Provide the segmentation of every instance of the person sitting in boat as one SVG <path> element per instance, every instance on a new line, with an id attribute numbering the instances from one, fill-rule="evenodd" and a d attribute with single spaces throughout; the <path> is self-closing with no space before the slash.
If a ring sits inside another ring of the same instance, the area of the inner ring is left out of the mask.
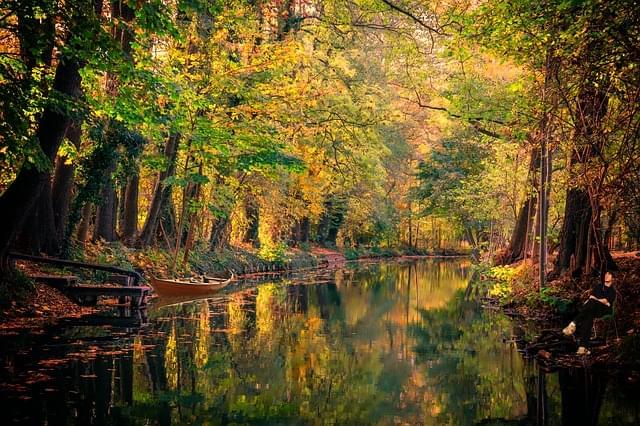
<path id="1" fill-rule="evenodd" d="M 563 329 L 563 333 L 567 336 L 575 335 L 579 346 L 577 352 L 578 355 L 585 355 L 589 354 L 588 347 L 594 319 L 599 318 L 612 313 L 612 307 L 616 297 L 616 293 L 613 284 L 613 274 L 607 271 L 604 276 L 604 282 L 595 284 L 591 290 L 591 294 L 580 310 L 577 316 Z"/>

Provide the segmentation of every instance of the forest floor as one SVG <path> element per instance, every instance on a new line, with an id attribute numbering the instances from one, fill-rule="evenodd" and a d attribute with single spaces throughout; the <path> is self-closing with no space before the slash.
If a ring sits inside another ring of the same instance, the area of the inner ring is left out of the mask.
<path id="1" fill-rule="evenodd" d="M 95 313 L 98 309 L 94 307 L 82 306 L 73 301 L 57 289 L 46 284 L 36 283 L 33 286 L 33 291 L 23 300 L 19 302 L 15 301 L 0 310 L 0 333 L 5 334 L 10 333 L 15 330 L 24 329 L 37 329 L 64 318 L 78 318 L 84 315 Z"/>
<path id="2" fill-rule="evenodd" d="M 614 305 L 614 319 L 596 320 L 595 331 L 597 336 L 592 342 L 591 354 L 586 361 L 583 357 L 574 356 L 575 342 L 571 339 L 564 341 L 560 331 L 573 317 L 590 293 L 590 289 L 597 279 L 574 279 L 567 275 L 549 282 L 543 291 L 538 291 L 537 268 L 529 264 L 520 263 L 512 266 L 513 275 L 509 279 L 511 287 L 508 292 L 493 294 L 489 291 L 489 303 L 500 306 L 504 312 L 534 326 L 533 328 L 539 331 L 538 336 L 529 343 L 532 348 L 541 348 L 538 358 L 549 364 L 582 365 L 587 361 L 592 364 L 639 369 L 640 365 L 640 256 L 635 252 L 612 252 L 619 269 L 615 277 L 614 285 L 617 295 Z M 549 334 L 562 341 L 553 343 L 559 351 L 546 350 L 543 343 L 539 343 L 541 336 L 549 340 Z"/>

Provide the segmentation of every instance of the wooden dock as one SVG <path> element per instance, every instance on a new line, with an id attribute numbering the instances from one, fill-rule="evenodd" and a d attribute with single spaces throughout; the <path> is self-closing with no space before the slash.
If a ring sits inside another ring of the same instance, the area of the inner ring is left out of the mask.
<path id="1" fill-rule="evenodd" d="M 71 275 L 31 275 L 30 277 L 37 283 L 41 283 L 49 285 L 58 289 L 62 289 L 70 286 L 77 285 L 79 277 Z"/>
<path id="2" fill-rule="evenodd" d="M 152 289 L 147 286 L 123 286 L 101 285 L 84 285 L 76 285 L 65 287 L 62 291 L 69 295 L 82 304 L 95 305 L 101 296 L 110 297 L 127 297 L 131 298 L 131 306 L 139 308 L 146 304 L 146 298 Z"/>
<path id="3" fill-rule="evenodd" d="M 31 277 L 37 282 L 46 284 L 56 288 L 74 299 L 80 304 L 89 305 L 96 305 L 100 297 L 118 297 L 121 303 L 130 303 L 131 307 L 139 309 L 145 307 L 147 297 L 151 291 L 151 287 L 138 285 L 141 278 L 140 272 L 104 265 L 98 265 L 52 258 L 39 257 L 14 253 L 10 253 L 11 258 L 25 260 L 36 263 L 44 263 L 62 267 L 105 271 L 111 273 L 107 280 L 108 284 L 91 285 L 79 283 L 79 277 L 74 275 L 35 275 Z"/>

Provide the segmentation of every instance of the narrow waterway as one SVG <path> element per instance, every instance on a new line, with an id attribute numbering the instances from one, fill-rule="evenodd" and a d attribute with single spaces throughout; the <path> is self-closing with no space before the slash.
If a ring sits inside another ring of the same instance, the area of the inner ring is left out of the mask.
<path id="1" fill-rule="evenodd" d="M 178 304 L 155 299 L 142 326 L 115 320 L 109 325 L 96 325 L 99 321 L 61 325 L 38 334 L 0 335 L 0 393 L 5 421 L 27 424 L 429 424 L 437 425 L 504 424 L 640 424 L 640 389 L 616 374 L 579 369 L 544 372 L 519 353 L 514 337 L 522 334 L 521 328 L 499 313 L 484 310 L 470 297 L 465 297 L 470 266 L 467 261 L 420 260 L 351 266 L 335 271 L 309 273 L 230 290 L 215 298 Z"/>

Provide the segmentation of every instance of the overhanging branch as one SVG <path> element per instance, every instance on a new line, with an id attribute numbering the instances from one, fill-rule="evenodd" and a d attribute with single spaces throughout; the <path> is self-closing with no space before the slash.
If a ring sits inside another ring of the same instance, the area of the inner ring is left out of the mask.
<path id="1" fill-rule="evenodd" d="M 498 139 L 504 139 L 504 136 L 498 133 L 485 128 L 480 123 L 486 122 L 501 125 L 507 125 L 504 121 L 477 116 L 478 117 L 466 117 L 460 114 L 454 113 L 444 107 L 430 105 L 422 102 L 419 92 L 415 91 L 417 101 L 410 99 L 402 98 L 416 103 L 419 107 L 432 110 L 441 111 L 447 113 L 450 117 L 460 119 L 468 122 L 475 130 L 484 135 Z"/>
<path id="2" fill-rule="evenodd" d="M 392 9 L 408 17 L 422 27 L 433 33 L 440 35 L 445 34 L 441 30 L 437 29 L 426 23 L 426 22 L 409 11 L 400 7 L 392 2 L 388 0 L 383 0 L 381 1 Z"/>

